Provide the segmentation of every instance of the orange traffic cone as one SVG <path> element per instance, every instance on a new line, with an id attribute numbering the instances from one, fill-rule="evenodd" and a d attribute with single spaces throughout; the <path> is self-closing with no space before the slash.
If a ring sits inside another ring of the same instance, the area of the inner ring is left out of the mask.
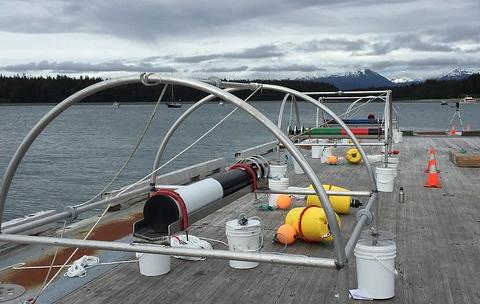
<path id="1" fill-rule="evenodd" d="M 430 187 L 441 188 L 439 177 L 439 173 L 438 173 L 436 168 L 436 164 L 434 162 L 434 164 L 430 166 L 427 180 L 425 184 L 424 183 L 424 187 Z"/>
<path id="2" fill-rule="evenodd" d="M 436 166 L 435 154 L 436 152 L 433 148 L 432 146 L 429 151 L 429 155 L 430 155 L 429 161 L 428 161 L 426 169 L 423 171 L 426 173 L 428 173 L 432 165 L 434 165 Z"/>
<path id="3" fill-rule="evenodd" d="M 450 129 L 449 135 L 456 135 L 456 133 L 455 126 L 452 126 L 451 131 Z"/>
<path id="4" fill-rule="evenodd" d="M 428 163 L 426 169 L 424 171 L 425 173 L 429 173 L 430 172 L 430 168 L 433 166 L 437 167 L 436 166 L 436 161 L 433 157 L 433 159 L 431 158 Z"/>

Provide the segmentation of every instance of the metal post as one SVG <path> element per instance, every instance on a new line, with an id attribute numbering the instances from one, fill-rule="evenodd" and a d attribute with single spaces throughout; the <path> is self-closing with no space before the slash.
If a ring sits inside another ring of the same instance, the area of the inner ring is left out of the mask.
<path id="1" fill-rule="evenodd" d="M 7 242 L 25 244 L 38 244 L 78 248 L 90 248 L 107 250 L 129 252 L 137 252 L 168 255 L 199 257 L 206 257 L 220 259 L 234 259 L 266 263 L 275 263 L 289 265 L 312 267 L 319 267 L 333 269 L 336 267 L 335 260 L 330 258 L 323 258 L 284 254 L 243 252 L 237 251 L 198 249 L 182 247 L 153 246 L 138 244 L 131 244 L 119 242 L 113 242 L 92 240 L 72 239 L 53 237 L 29 236 L 24 235 L 6 234 L 2 233 L 0 236 L 0 242 Z"/>

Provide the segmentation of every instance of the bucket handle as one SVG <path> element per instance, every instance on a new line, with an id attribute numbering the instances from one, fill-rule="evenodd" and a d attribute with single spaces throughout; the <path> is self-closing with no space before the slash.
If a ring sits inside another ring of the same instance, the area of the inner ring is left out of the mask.
<path id="1" fill-rule="evenodd" d="M 259 250 L 261 250 L 263 248 L 264 242 L 262 226 L 263 226 L 263 222 L 261 218 L 257 216 L 252 216 L 254 217 L 250 217 L 250 219 L 257 219 L 260 223 L 260 232 L 259 236 L 260 240 L 260 245 L 258 249 Z"/>
<path id="2" fill-rule="evenodd" d="M 373 257 L 383 266 L 388 270 L 394 274 L 396 276 L 398 276 L 398 271 L 394 268 L 392 269 L 384 263 L 375 255 Z"/>

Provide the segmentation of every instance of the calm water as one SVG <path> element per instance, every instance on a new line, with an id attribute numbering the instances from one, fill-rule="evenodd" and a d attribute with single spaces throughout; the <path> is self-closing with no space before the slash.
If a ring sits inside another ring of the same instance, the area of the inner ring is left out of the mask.
<path id="1" fill-rule="evenodd" d="M 141 133 L 154 105 L 142 105 L 130 104 L 115 108 L 105 105 L 81 105 L 72 107 L 55 120 L 36 141 L 28 152 L 15 177 L 8 197 L 5 216 L 6 220 L 21 216 L 35 211 L 49 209 L 61 209 L 65 206 L 83 202 L 102 189 L 130 154 L 133 145 Z M 168 171 L 217 157 L 225 157 L 232 161 L 234 152 L 273 139 L 259 124 L 241 111 L 237 112 L 189 151 L 175 161 L 161 172 Z M 30 129 L 53 106 L 0 106 L 0 171 L 2 175 L 11 157 L 22 139 Z M 118 180 L 116 186 L 136 181 L 150 172 L 157 148 L 166 130 L 189 105 L 185 104 L 181 109 L 172 109 L 162 105 L 142 145 L 133 160 Z M 403 129 L 445 130 L 455 110 L 449 106 L 442 106 L 437 102 L 405 103 L 397 102 L 395 106 L 400 114 L 400 124 Z M 170 158 L 196 139 L 234 108 L 229 105 L 210 104 L 203 107 L 187 120 L 177 132 L 167 149 L 166 159 Z M 460 111 L 465 123 L 469 122 L 472 129 L 480 129 L 480 104 L 462 105 Z M 280 103 L 273 102 L 251 103 L 272 120 L 276 122 Z M 315 109 L 310 105 L 302 103 L 299 110 L 305 119 L 303 124 L 307 126 L 315 124 Z M 378 118 L 383 111 L 383 103 L 367 105 L 357 117 L 364 118 L 370 113 L 375 113 Z M 346 108 L 346 104 L 327 104 L 335 113 L 342 113 Z M 289 113 L 287 108 L 283 123 L 288 124 Z"/>

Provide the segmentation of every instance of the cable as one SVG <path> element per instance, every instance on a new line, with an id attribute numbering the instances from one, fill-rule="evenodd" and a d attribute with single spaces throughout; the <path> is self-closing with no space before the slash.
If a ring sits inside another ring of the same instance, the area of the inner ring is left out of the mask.
<path id="1" fill-rule="evenodd" d="M 197 143 L 209 134 L 235 112 L 238 108 L 239 107 L 236 107 L 229 113 L 211 128 L 191 144 L 158 168 L 154 170 L 144 177 L 136 182 L 128 186 L 116 194 L 115 196 L 117 196 L 124 193 L 128 190 L 137 185 L 141 183 L 147 179 L 153 174 L 157 172 L 163 168 L 177 158 L 183 154 L 187 151 Z M 256 92 L 262 88 L 262 86 L 258 86 L 244 101 L 246 101 L 250 99 Z"/>
<path id="2" fill-rule="evenodd" d="M 91 202 L 103 194 L 116 180 L 127 166 L 131 160 L 138 149 L 152 122 L 155 116 L 161 100 L 162 100 L 168 86 L 169 85 L 164 85 L 163 89 L 153 109 L 147 122 L 141 135 L 134 146 L 128 158 L 116 173 L 110 182 L 99 192 L 94 196 L 88 200 L 74 207 L 77 207 L 85 205 Z"/>

